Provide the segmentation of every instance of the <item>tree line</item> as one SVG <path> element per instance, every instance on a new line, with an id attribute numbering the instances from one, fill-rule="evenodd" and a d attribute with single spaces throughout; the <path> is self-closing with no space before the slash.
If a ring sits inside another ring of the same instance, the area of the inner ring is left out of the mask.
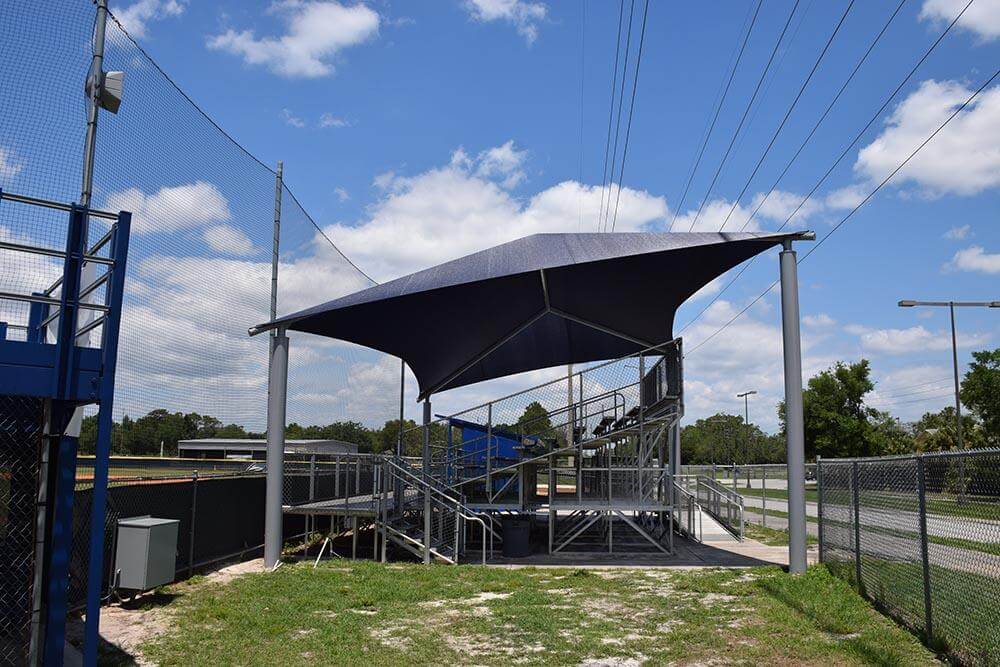
<path id="1" fill-rule="evenodd" d="M 839 362 L 809 379 L 803 393 L 806 457 L 854 457 L 951 450 L 958 447 L 954 406 L 935 412 L 928 412 L 915 422 L 905 423 L 866 402 L 875 388 L 868 359 L 851 363 Z M 681 429 L 682 461 L 693 464 L 784 463 L 784 405 L 778 404 L 779 433 L 765 434 L 756 424 L 745 424 L 741 416 L 722 413 L 696 421 Z M 138 456 L 177 455 L 177 441 L 202 438 L 265 438 L 265 433 L 251 431 L 238 424 L 224 424 L 213 416 L 156 409 L 136 420 L 126 415 L 113 425 L 112 454 Z M 960 398 L 969 412 L 962 417 L 963 442 L 965 449 L 1000 446 L 1000 348 L 973 353 L 973 360 L 960 383 Z M 360 453 L 395 451 L 400 429 L 400 420 L 388 420 L 380 427 L 370 427 L 355 421 L 337 421 L 324 426 L 290 423 L 285 430 L 287 439 L 334 439 L 358 445 Z M 535 401 L 527 406 L 514 424 L 496 424 L 493 428 L 555 440 L 557 446 L 564 446 L 565 429 L 551 423 L 544 406 Z M 403 421 L 404 455 L 420 456 L 424 436 L 413 419 Z M 97 416 L 84 418 L 80 438 L 80 453 L 93 453 L 96 440 Z M 431 434 L 432 442 L 441 443 L 447 438 L 444 424 L 434 423 Z"/>

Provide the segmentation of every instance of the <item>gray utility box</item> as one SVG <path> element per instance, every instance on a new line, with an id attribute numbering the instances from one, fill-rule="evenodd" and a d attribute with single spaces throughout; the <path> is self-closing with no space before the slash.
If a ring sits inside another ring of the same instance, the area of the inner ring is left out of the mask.
<path id="1" fill-rule="evenodd" d="M 119 520 L 115 561 L 115 566 L 119 573 L 118 587 L 124 589 L 144 591 L 172 582 L 175 577 L 176 550 L 179 520 L 148 517 L 136 517 Z"/>

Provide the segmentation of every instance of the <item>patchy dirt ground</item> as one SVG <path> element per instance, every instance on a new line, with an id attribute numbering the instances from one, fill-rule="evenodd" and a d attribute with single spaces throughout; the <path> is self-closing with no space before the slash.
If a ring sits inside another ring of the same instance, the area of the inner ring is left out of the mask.
<path id="1" fill-rule="evenodd" d="M 172 627 L 173 602 L 181 596 L 191 594 L 206 586 L 227 584 L 241 575 L 264 571 L 263 559 L 256 559 L 227 566 L 203 576 L 198 576 L 170 587 L 168 591 L 159 590 L 138 596 L 133 600 L 117 601 L 102 608 L 100 631 L 105 644 L 102 648 L 102 663 L 148 665 L 157 664 L 144 658 L 141 651 L 141 645 L 165 633 Z M 84 616 L 70 623 L 67 629 L 67 636 L 71 644 L 78 646 L 82 643 Z"/>

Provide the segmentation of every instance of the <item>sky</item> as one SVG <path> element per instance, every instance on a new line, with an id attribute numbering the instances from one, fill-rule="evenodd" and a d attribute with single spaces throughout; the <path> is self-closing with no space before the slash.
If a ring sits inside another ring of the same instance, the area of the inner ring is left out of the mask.
<path id="1" fill-rule="evenodd" d="M 780 0 L 753 2 L 685 3 L 649 2 L 643 32 L 644 1 L 437 0 L 430 2 L 122 0 L 111 4 L 116 17 L 177 85 L 232 137 L 268 166 L 283 160 L 285 182 L 330 240 L 377 282 L 528 234 L 600 230 L 607 200 L 616 231 L 688 231 L 810 229 L 828 238 L 799 266 L 805 379 L 839 360 L 870 359 L 877 387 L 869 402 L 907 421 L 950 404 L 950 333 L 946 309 L 898 309 L 897 300 L 1000 300 L 1000 86 L 993 82 L 860 209 L 838 224 L 996 71 L 1000 58 L 1000 0 L 976 0 L 894 97 L 892 93 L 967 2 L 952 0 L 871 2 Z M 687 420 L 743 409 L 738 393 L 754 389 L 749 416 L 768 431 L 777 428 L 776 405 L 782 394 L 780 311 L 775 289 L 718 332 L 777 278 L 777 254 L 762 255 L 726 289 L 731 274 L 709 285 L 682 307 L 674 328 L 684 339 Z M 154 198 L 203 202 L 205 240 L 249 257 L 267 241 L 239 236 L 227 221 L 241 217 L 229 197 L 206 180 L 178 179 L 105 188 L 103 202 L 136 208 Z M 309 289 L 322 280 L 328 296 L 363 286 L 324 268 L 324 254 L 311 252 L 289 261 L 293 285 L 281 306 L 308 305 Z M 957 312 L 959 361 L 968 364 L 971 351 L 998 346 L 1000 309 L 965 309 Z M 560 374 L 556 368 L 442 394 L 434 412 L 452 410 Z M 899 4 L 900 9 L 784 176 L 783 171 Z M 0 137 L 0 179 L 15 179 L 26 161 Z M 352 381 L 360 387 L 367 372 L 390 378 L 394 367 L 385 360 L 368 363 Z M 609 187 L 607 153 L 617 183 L 627 134 L 621 192 Z M 169 280 L 151 255 L 146 277 Z M 642 46 L 634 102 L 632 96 L 639 42 Z M 800 205 L 842 153 L 843 159 Z"/>

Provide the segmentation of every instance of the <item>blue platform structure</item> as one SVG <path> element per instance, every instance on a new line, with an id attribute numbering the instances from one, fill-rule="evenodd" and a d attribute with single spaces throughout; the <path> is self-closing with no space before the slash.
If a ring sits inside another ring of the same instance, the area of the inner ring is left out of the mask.
<path id="1" fill-rule="evenodd" d="M 438 416 L 447 420 L 449 427 L 446 432 L 449 467 L 448 483 L 459 484 L 466 479 L 482 479 L 491 470 L 507 469 L 509 473 L 490 476 L 492 496 L 507 491 L 517 496 L 519 489 L 518 476 L 512 467 L 523 460 L 531 458 L 546 447 L 543 439 L 535 435 L 522 435 L 508 429 L 461 419 L 456 417 Z M 460 439 L 458 443 L 454 442 L 456 430 Z"/>
<path id="2" fill-rule="evenodd" d="M 9 257 L 30 255 L 62 259 L 62 274 L 54 283 L 29 293 L 0 291 L 0 300 L 31 304 L 26 322 L 0 322 L 0 464 L 9 483 L 6 501 L 8 513 L 0 575 L 6 603 L 0 623 L 3 656 L 15 663 L 63 665 L 79 431 L 77 411 L 84 405 L 97 406 L 98 423 L 90 520 L 84 664 L 96 665 L 105 532 L 105 511 L 112 424 L 112 407 L 131 214 L 101 211 L 0 191 L 0 207 L 23 207 L 24 219 L 44 217 L 38 208 L 67 214 L 65 245 L 62 249 L 0 240 L 0 250 Z M 108 228 L 95 243 L 88 243 L 91 220 Z M 15 330 L 24 331 L 23 340 L 11 339 Z M 23 214 L 13 210 L 8 217 L 18 220 Z M 17 276 L 21 285 L 35 276 Z M 16 274 L 20 262 L 9 262 Z M 87 345 L 99 339 L 98 347 Z"/>

